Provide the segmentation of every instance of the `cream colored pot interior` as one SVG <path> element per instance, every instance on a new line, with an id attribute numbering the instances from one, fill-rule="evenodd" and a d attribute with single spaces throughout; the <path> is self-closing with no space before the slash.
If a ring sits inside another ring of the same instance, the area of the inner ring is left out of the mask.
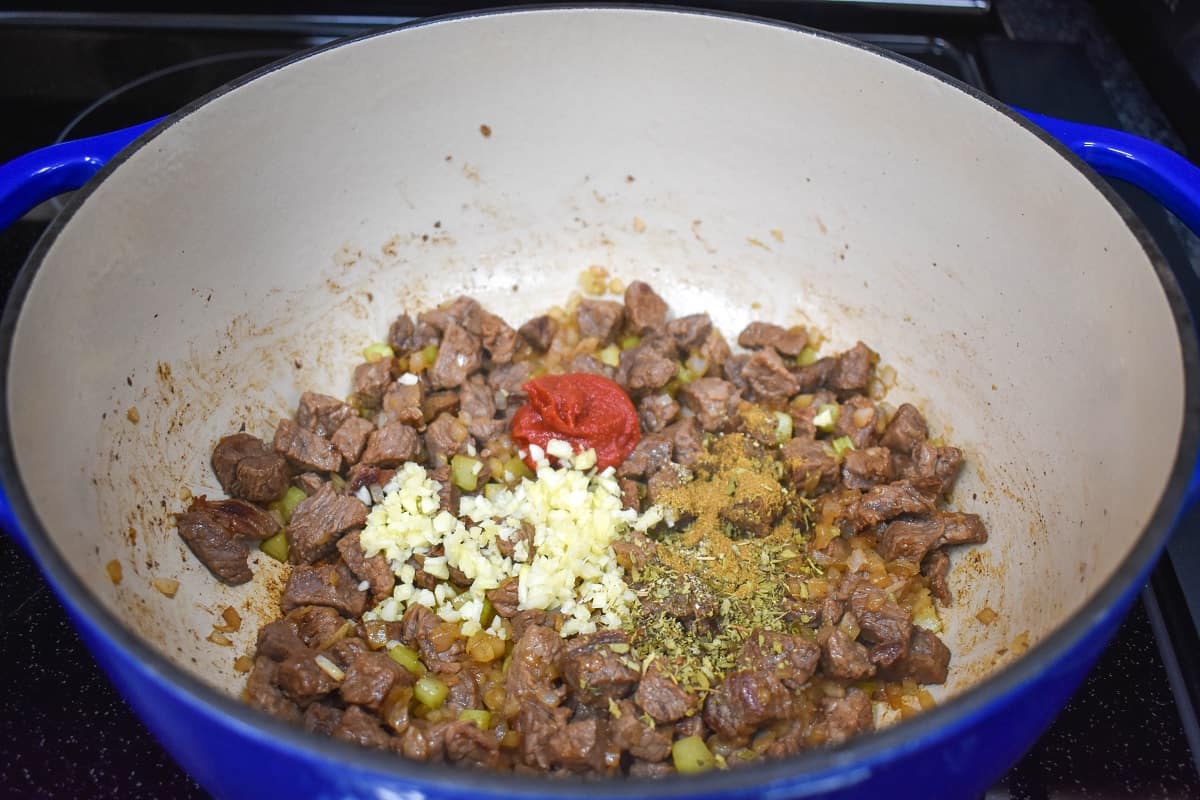
<path id="1" fill-rule="evenodd" d="M 1032 134 L 935 78 L 866 51 L 807 34 L 744 21 L 649 11 L 589 10 L 487 16 L 403 30 L 333 49 L 264 76 L 211 102 L 141 148 L 94 191 L 50 248 L 28 295 L 16 334 L 8 396 L 17 462 L 42 525 L 97 598 L 180 667 L 228 693 L 241 691 L 234 658 L 252 651 L 256 628 L 274 613 L 282 569 L 256 553 L 254 584 L 224 588 L 188 553 L 167 519 L 193 494 L 221 494 L 207 463 L 214 439 L 242 427 L 267 438 L 306 387 L 342 396 L 362 347 L 385 336 L 390 319 L 465 292 L 517 323 L 567 297 L 589 264 L 653 283 L 679 314 L 707 310 L 729 335 L 753 318 L 812 325 L 837 349 L 864 339 L 900 372 L 888 402 L 918 401 L 939 431 L 966 450 L 970 463 L 954 495 L 960 508 L 984 515 L 992 541 L 953 559 L 954 607 L 944 614 L 955 667 L 947 691 L 959 691 L 1045 636 L 1082 605 L 1130 549 L 1164 490 L 1181 427 L 1184 379 L 1171 313 L 1148 258 L 1115 211 L 1083 175 Z M 227 604 L 246 620 L 228 647 L 207 640 Z M 152 588 L 153 577 L 182 581 L 174 599 Z M 986 606 L 999 614 L 990 626 L 974 618 Z M 123 568 L 117 585 L 105 569 L 114 558 Z"/>

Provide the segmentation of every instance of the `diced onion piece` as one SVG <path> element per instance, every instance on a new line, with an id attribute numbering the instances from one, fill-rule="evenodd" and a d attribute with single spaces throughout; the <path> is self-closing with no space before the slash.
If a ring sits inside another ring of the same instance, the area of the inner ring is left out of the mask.
<path id="1" fill-rule="evenodd" d="M 505 651 L 505 643 L 485 631 L 479 631 L 471 636 L 468 640 L 466 647 L 467 654 L 474 661 L 481 663 L 489 663 L 503 656 Z"/>
<path id="2" fill-rule="evenodd" d="M 285 531 L 282 530 L 275 534 L 260 543 L 260 548 L 264 553 L 278 561 L 287 563 L 288 555 L 288 542 Z"/>
<path id="3" fill-rule="evenodd" d="M 345 673 L 340 667 L 327 657 L 319 653 L 314 659 L 318 667 L 331 678 L 336 681 L 343 681 L 345 677 Z"/>
<path id="4" fill-rule="evenodd" d="M 478 476 L 481 469 L 481 463 L 478 459 L 462 454 L 456 454 L 451 459 L 451 479 L 454 485 L 465 491 L 475 491 L 478 485 Z"/>
<path id="5" fill-rule="evenodd" d="M 985 625 L 991 625 L 999 616 L 994 610 L 989 607 L 984 607 L 981 611 L 977 613 L 976 618 L 979 622 Z"/>
<path id="6" fill-rule="evenodd" d="M 840 409 L 838 405 L 834 404 L 824 404 L 820 408 L 817 414 L 813 419 L 813 424 L 820 430 L 827 433 L 832 432 L 840 416 Z"/>
<path id="7" fill-rule="evenodd" d="M 776 420 L 775 438 L 778 443 L 783 444 L 792 438 L 794 429 L 793 419 L 789 413 L 778 411 L 774 413 Z"/>
<path id="8" fill-rule="evenodd" d="M 235 672 L 242 673 L 249 672 L 253 667 L 253 659 L 246 655 L 241 655 L 235 659 L 233 667 Z"/>
<path id="9" fill-rule="evenodd" d="M 708 771 L 716 767 L 716 760 L 703 739 L 699 736 L 693 735 L 675 741 L 672 746 L 672 757 L 675 768 L 681 774 L 693 774 Z"/>
<path id="10" fill-rule="evenodd" d="M 448 686 L 441 680 L 432 674 L 426 674 L 419 679 L 414 688 L 414 695 L 419 702 L 431 709 L 436 709 L 442 706 L 448 694 Z"/>
<path id="11" fill-rule="evenodd" d="M 363 350 L 363 356 L 366 361 L 373 363 L 386 358 L 394 357 L 394 350 L 386 343 L 378 342 L 370 345 Z"/>
<path id="12" fill-rule="evenodd" d="M 487 730 L 490 726 L 491 718 L 491 714 L 489 710 L 469 709 L 463 709 L 458 716 L 459 720 L 473 723 L 482 730 Z"/>
<path id="13" fill-rule="evenodd" d="M 226 632 L 235 632 L 240 630 L 242 620 L 240 614 L 231 606 L 227 606 L 222 613 L 222 618 L 225 624 L 219 628 Z"/>
<path id="14" fill-rule="evenodd" d="M 121 582 L 123 575 L 122 567 L 119 561 L 115 559 L 108 561 L 106 566 L 106 570 L 111 582 L 115 585 Z"/>
<path id="15" fill-rule="evenodd" d="M 164 595 L 169 598 L 173 598 L 176 594 L 180 585 L 178 580 L 163 578 L 152 578 L 151 583 L 155 589 Z"/>
<path id="16" fill-rule="evenodd" d="M 402 644 L 398 644 L 388 649 L 388 655 L 397 663 L 411 673 L 418 676 L 422 676 L 426 674 L 427 670 L 425 666 L 420 660 L 419 656 L 415 650 Z"/>

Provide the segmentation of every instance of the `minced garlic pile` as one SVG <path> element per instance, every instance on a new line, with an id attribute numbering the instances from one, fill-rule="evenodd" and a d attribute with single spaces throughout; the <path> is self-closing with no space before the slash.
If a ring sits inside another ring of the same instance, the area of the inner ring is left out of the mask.
<path id="1" fill-rule="evenodd" d="M 424 604 L 447 622 L 461 622 L 464 636 L 478 632 L 486 594 L 512 575 L 519 579 L 519 609 L 555 610 L 566 617 L 560 633 L 565 636 L 621 626 L 638 598 L 627 585 L 611 544 L 631 528 L 644 530 L 663 518 L 661 509 L 653 508 L 642 515 L 622 507 L 620 490 L 611 468 L 595 473 L 595 453 L 590 450 L 574 455 L 566 442 L 551 441 L 547 449 L 562 465 L 553 469 L 540 451 L 533 454 L 539 465 L 535 477 L 484 496 L 464 495 L 460 501 L 460 518 L 439 507 L 438 485 L 418 463 L 405 463 L 385 487 L 383 500 L 372 508 L 360 540 L 367 557 L 383 552 L 398 578 L 393 595 L 363 617 L 398 621 L 412 603 Z M 413 554 L 426 554 L 442 544 L 445 555 L 425 558 L 422 570 L 440 579 L 448 579 L 450 566 L 458 569 L 473 583 L 461 593 L 448 583 L 440 583 L 434 591 L 414 587 L 415 568 L 407 562 Z M 533 554 L 522 540 L 506 558 L 497 546 L 498 540 L 511 541 L 525 523 L 533 528 Z M 488 632 L 504 636 L 498 617 L 490 622 Z"/>

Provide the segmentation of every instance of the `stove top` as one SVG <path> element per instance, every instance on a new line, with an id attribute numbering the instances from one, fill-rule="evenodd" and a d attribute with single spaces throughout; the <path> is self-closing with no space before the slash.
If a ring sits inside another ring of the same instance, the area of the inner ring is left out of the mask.
<path id="1" fill-rule="evenodd" d="M 148 14 L 134 2 L 103 15 L 57 2 L 49 12 L 0 11 L 0 115 L 0 162 L 55 141 L 113 130 L 165 114 L 256 67 L 348 34 L 402 22 L 394 4 L 355 3 L 353 15 L 334 15 L 320 3 L 293 4 L 289 16 L 273 14 L 269 4 L 239 6 L 240 14 Z M 1200 798 L 1200 724 L 1200 640 L 1194 620 L 1200 619 L 1200 513 L 1186 517 L 1166 558 L 1084 686 L 1030 753 L 986 796 L 989 800 L 1073 798 Z M 1129 129 L 1178 146 L 1178 140 L 1110 35 L 1083 0 L 943 0 L 880 3 L 764 1 L 749 3 L 709 3 L 841 31 L 923 62 L 1007 101 L 1039 112 Z M 11 656 L 0 661 L 0 680 L 19 689 L 0 694 L 0 797 L 203 797 L 205 792 L 175 765 L 116 694 L 83 647 L 41 575 L 16 546 L 0 535 L 0 634 Z M 1148 197 L 1130 186 L 1116 187 L 1147 225 L 1193 298 L 1200 298 L 1200 246 Z M 0 235 L 0 295 L 5 295 L 34 242 L 62 205 L 49 201 Z M 442 2 L 400 4 L 404 12 L 419 15 L 451 10 Z"/>

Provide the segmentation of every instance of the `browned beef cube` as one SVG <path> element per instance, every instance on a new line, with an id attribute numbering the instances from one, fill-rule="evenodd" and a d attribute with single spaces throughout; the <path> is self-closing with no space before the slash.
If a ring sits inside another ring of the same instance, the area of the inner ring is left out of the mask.
<path id="1" fill-rule="evenodd" d="M 692 631 L 711 632 L 718 623 L 720 604 L 714 591 L 693 574 L 684 574 L 665 596 L 650 595 L 642 598 L 643 611 L 650 616 L 662 614 L 677 619 L 684 628 Z"/>
<path id="2" fill-rule="evenodd" d="M 326 482 L 326 478 L 318 473 L 306 472 L 293 477 L 290 484 L 302 490 L 307 495 L 313 495 Z"/>
<path id="3" fill-rule="evenodd" d="M 407 686 L 414 682 L 414 676 L 390 658 L 385 652 L 361 652 L 348 665 L 344 671 L 345 677 L 340 687 L 340 695 L 344 702 L 361 706 L 378 711 L 388 692 L 396 685 Z"/>
<path id="4" fill-rule="evenodd" d="M 868 678 L 875 673 L 875 665 L 869 660 L 867 647 L 853 640 L 841 628 L 831 628 L 822 642 L 821 669 L 826 676 L 841 680 L 858 681 Z"/>
<path id="5" fill-rule="evenodd" d="M 865 489 L 880 483 L 887 483 L 895 478 L 892 452 L 886 447 L 870 447 L 865 449 L 848 451 L 844 454 L 843 469 L 843 482 L 846 487 L 857 489 Z"/>
<path id="6" fill-rule="evenodd" d="M 355 495 L 360 488 L 376 486 L 381 487 L 386 485 L 394 475 L 395 470 L 381 467 L 377 465 L 371 465 L 360 463 L 350 469 L 346 481 L 346 485 L 343 493 L 349 495 Z"/>
<path id="7" fill-rule="evenodd" d="M 898 518 L 889 523 L 880 537 L 877 552 L 886 560 L 904 560 L 919 564 L 931 549 L 938 545 L 945 527 L 945 522 L 935 517 Z"/>
<path id="8" fill-rule="evenodd" d="M 621 491 L 622 507 L 636 512 L 640 512 L 640 494 L 638 485 L 635 481 L 626 478 L 622 478 L 617 480 Z"/>
<path id="9" fill-rule="evenodd" d="M 278 663 L 264 656 L 257 656 L 254 662 L 254 667 L 249 676 L 245 691 L 245 698 L 251 706 L 275 717 L 293 723 L 298 722 L 302 717 L 297 705 L 283 694 L 277 685 L 279 667 Z"/>
<path id="10" fill-rule="evenodd" d="M 678 318 L 667 323 L 667 333 L 674 338 L 680 350 L 685 352 L 698 350 L 705 342 L 714 328 L 708 313 L 699 313 Z"/>
<path id="11" fill-rule="evenodd" d="M 462 385 L 468 376 L 482 366 L 481 342 L 477 337 L 458 324 L 451 323 L 444 332 L 436 360 L 429 371 L 429 378 L 433 388 L 454 388 Z"/>
<path id="12" fill-rule="evenodd" d="M 673 450 L 673 441 L 662 433 L 645 435 L 638 443 L 630 454 L 617 468 L 616 472 L 619 477 L 646 479 L 660 469 L 671 459 Z"/>
<path id="13" fill-rule="evenodd" d="M 427 424 L 443 414 L 457 414 L 460 408 L 461 402 L 460 392 L 455 390 L 435 392 L 427 395 L 422 404 L 423 419 Z"/>
<path id="14" fill-rule="evenodd" d="M 741 353 L 727 357 L 723 363 L 721 375 L 735 386 L 741 393 L 747 393 L 752 390 L 743 374 L 746 365 L 750 358 L 750 354 Z"/>
<path id="15" fill-rule="evenodd" d="M 935 506 L 932 500 L 906 481 L 899 481 L 894 483 L 873 487 L 865 492 L 859 501 L 850 508 L 846 520 L 858 531 L 895 518 L 903 514 L 921 514 L 931 512 Z"/>
<path id="16" fill-rule="evenodd" d="M 432 326 L 437 330 L 444 333 L 453 324 L 457 324 L 472 334 L 480 335 L 482 327 L 482 316 L 484 312 L 478 301 L 466 296 L 460 296 L 444 303 L 435 309 L 425 311 L 418 315 L 418 320 Z"/>
<path id="17" fill-rule="evenodd" d="M 836 369 L 836 360 L 832 357 L 826 357 L 817 360 L 813 363 L 803 367 L 798 367 L 791 370 L 797 381 L 797 391 L 803 393 L 811 393 L 828 388 L 831 377 Z"/>
<path id="18" fill-rule="evenodd" d="M 340 709 L 327 705 L 322 702 L 316 702 L 308 706 L 304 713 L 302 724 L 304 730 L 324 736 L 332 736 L 340 721 L 344 712 Z"/>
<path id="19" fill-rule="evenodd" d="M 531 319 L 519 328 L 519 334 L 530 346 L 535 352 L 544 353 L 548 351 L 558 330 L 558 323 L 548 315 L 541 315 Z"/>
<path id="20" fill-rule="evenodd" d="M 410 384 L 397 381 L 388 388 L 382 399 L 382 416 L 384 425 L 393 422 L 399 422 L 410 425 L 417 426 L 424 422 L 423 404 L 424 398 L 424 385 L 418 381 Z"/>
<path id="21" fill-rule="evenodd" d="M 728 674 L 708 697 L 704 706 L 703 721 L 725 740 L 736 745 L 744 745 L 755 732 L 765 723 L 786 718 L 791 712 L 792 696 L 785 686 L 770 672 L 759 670 L 738 670 Z"/>
<path id="22" fill-rule="evenodd" d="M 364 710 L 360 706 L 350 705 L 342 716 L 332 734 L 333 738 L 369 748 L 382 750 L 388 748 L 391 737 L 383 728 L 378 717 Z"/>
<path id="23" fill-rule="evenodd" d="M 560 674 L 560 665 L 565 645 L 558 632 L 551 628 L 531 624 L 525 629 L 512 650 L 508 671 L 505 677 L 506 709 L 515 709 L 527 706 L 557 706 L 565 695 L 565 689 L 557 685 Z"/>
<path id="24" fill-rule="evenodd" d="M 707 335 L 698 349 L 698 355 L 706 361 L 707 365 L 706 376 L 711 377 L 721 377 L 724 373 L 723 367 L 725 363 L 731 356 L 731 351 L 726 341 L 720 331 L 714 327 Z"/>
<path id="25" fill-rule="evenodd" d="M 770 323 L 755 321 L 742 330 L 738 337 L 738 343 L 745 348 L 772 348 L 783 356 L 798 356 L 807 343 L 807 332 L 799 326 L 789 329 Z"/>
<path id="26" fill-rule="evenodd" d="M 615 301 L 583 299 L 577 311 L 577 323 L 581 337 L 598 339 L 602 345 L 611 342 L 620 330 L 624 318 L 625 310 L 623 306 Z"/>
<path id="27" fill-rule="evenodd" d="M 679 412 L 679 406 L 671 396 L 665 393 L 647 395 L 638 404 L 639 417 L 643 431 L 650 432 L 660 431 L 676 418 Z"/>
<path id="28" fill-rule="evenodd" d="M 289 561 L 293 564 L 309 564 L 329 554 L 333 549 L 340 535 L 349 529 L 362 526 L 366 523 L 367 507 L 355 497 L 337 494 L 331 484 L 326 484 L 315 494 L 302 500 L 295 508 L 287 529 L 287 536 L 289 544 Z"/>
<path id="29" fill-rule="evenodd" d="M 808 682 L 816 670 L 820 659 L 820 648 L 816 643 L 803 637 L 779 632 L 755 629 L 747 637 L 738 656 L 737 669 L 763 670 L 771 673 L 790 689 L 798 689 Z"/>
<path id="30" fill-rule="evenodd" d="M 430 462 L 437 467 L 447 463 L 452 455 L 463 452 L 469 442 L 469 430 L 458 418 L 444 412 L 428 425 L 424 438 Z"/>
<path id="31" fill-rule="evenodd" d="M 531 702 L 520 706 L 516 728 L 522 732 L 519 751 L 519 755 L 523 763 L 544 773 L 560 765 L 558 753 L 566 739 L 571 713 L 568 708 L 553 708 L 539 702 Z"/>
<path id="32" fill-rule="evenodd" d="M 532 376 L 531 368 L 529 362 L 523 361 L 499 366 L 492 369 L 487 376 L 487 382 L 493 389 L 502 392 L 507 401 L 508 407 L 513 408 L 523 402 L 528 398 L 522 387 Z"/>
<path id="33" fill-rule="evenodd" d="M 591 634 L 582 634 L 567 640 L 563 653 L 561 670 L 563 679 L 572 689 L 579 701 L 607 710 L 609 703 L 623 698 L 630 694 L 639 681 L 641 671 L 632 667 L 628 637 L 622 630 L 602 630 Z"/>
<path id="34" fill-rule="evenodd" d="M 948 574 L 950 566 L 950 560 L 948 554 L 943 550 L 939 549 L 930 553 L 924 560 L 921 567 L 922 573 L 927 579 L 932 597 L 946 607 L 952 604 L 952 596 L 948 584 Z"/>
<path id="35" fill-rule="evenodd" d="M 951 653 L 944 643 L 934 634 L 921 628 L 915 628 L 906 655 L 886 668 L 880 667 L 879 676 L 888 680 L 899 680 L 910 679 L 922 684 L 943 684 L 947 677 Z"/>
<path id="36" fill-rule="evenodd" d="M 415 459 L 420 450 L 420 440 L 414 428 L 399 422 L 393 422 L 370 433 L 365 450 L 361 458 L 361 463 L 386 467 L 396 467 L 405 462 Z"/>
<path id="37" fill-rule="evenodd" d="M 341 455 L 346 463 L 352 464 L 357 461 L 367 442 L 368 437 L 374 429 L 374 425 L 369 421 L 361 417 L 355 416 L 346 420 L 331 437 L 331 442 Z"/>
<path id="38" fill-rule="evenodd" d="M 644 281 L 633 281 L 628 286 L 624 295 L 626 314 L 632 329 L 637 333 L 642 335 L 663 329 L 666 324 L 668 309 L 666 302 Z"/>
<path id="39" fill-rule="evenodd" d="M 369 582 L 372 599 L 378 602 L 390 596 L 394 588 L 395 576 L 387 560 L 380 552 L 368 558 L 365 555 L 360 542 L 360 531 L 354 530 L 341 537 L 337 544 L 337 548 L 343 559 L 356 577 Z"/>
<path id="40" fill-rule="evenodd" d="M 961 450 L 950 446 L 937 447 L 927 442 L 921 442 L 913 448 L 911 459 L 901 459 L 901 475 L 910 481 L 922 491 L 934 497 L 939 497 L 947 493 L 952 487 L 962 469 L 964 458 Z"/>
<path id="41" fill-rule="evenodd" d="M 485 311 L 481 313 L 480 324 L 480 335 L 482 346 L 493 364 L 501 364 L 511 362 L 515 353 L 518 341 L 517 332 L 500 317 Z"/>
<path id="42" fill-rule="evenodd" d="M 925 441 L 928 435 L 928 428 L 925 420 L 920 411 L 908 403 L 904 403 L 896 411 L 882 434 L 880 444 L 890 448 L 901 454 L 910 454 L 915 446 Z"/>
<path id="43" fill-rule="evenodd" d="M 661 389 L 677 375 L 680 365 L 675 359 L 676 354 L 674 340 L 665 336 L 649 336 L 636 346 L 622 352 L 616 374 L 615 380 L 632 393 L 642 393 Z"/>
<path id="44" fill-rule="evenodd" d="M 657 544 L 639 531 L 629 531 L 625 534 L 625 538 L 613 540 L 612 544 L 618 564 L 629 574 L 636 573 L 653 559 Z"/>
<path id="45" fill-rule="evenodd" d="M 328 438 L 347 420 L 355 416 L 354 410 L 337 398 L 312 392 L 304 392 L 300 397 L 296 417 L 297 423 L 302 427 L 315 433 L 320 436 Z"/>
<path id="46" fill-rule="evenodd" d="M 824 698 L 821 703 L 821 715 L 814 728 L 823 742 L 829 745 L 840 744 L 853 736 L 874 729 L 874 719 L 871 700 L 867 694 L 858 689 L 852 688 L 842 698 Z"/>
<path id="47" fill-rule="evenodd" d="M 353 393 L 355 399 L 360 407 L 370 409 L 379 408 L 384 393 L 392 381 L 392 371 L 394 364 L 394 359 L 389 357 L 372 362 L 361 363 L 355 368 L 352 379 Z"/>
<path id="48" fill-rule="evenodd" d="M 838 480 L 838 463 L 836 457 L 826 442 L 813 439 L 793 438 L 782 445 L 780 452 L 790 483 L 799 490 L 803 489 L 809 495 L 832 486 Z"/>
<path id="49" fill-rule="evenodd" d="M 672 446 L 673 459 L 680 465 L 690 468 L 694 466 L 703 452 L 703 439 L 700 427 L 695 417 L 686 417 L 674 423 L 663 430 L 662 434 L 671 440 Z"/>
<path id="50" fill-rule="evenodd" d="M 841 406 L 834 432 L 835 437 L 848 436 L 856 448 L 861 449 L 873 446 L 877 439 L 876 424 L 878 412 L 873 402 L 865 396 L 855 396 L 850 398 Z"/>
<path id="51" fill-rule="evenodd" d="M 503 579 L 495 589 L 489 590 L 486 594 L 497 614 L 506 619 L 515 616 L 519 609 L 519 579 L 514 576 Z"/>
<path id="52" fill-rule="evenodd" d="M 289 462 L 299 469 L 320 472 L 331 472 L 338 471 L 343 463 L 341 455 L 328 440 L 306 429 L 289 419 L 282 419 L 277 427 L 273 443 L 274 450 L 286 457 Z"/>
<path id="53" fill-rule="evenodd" d="M 982 543 L 987 541 L 987 532 L 979 516 L 975 514 L 956 512 L 938 512 L 938 517 L 945 525 L 939 545 L 957 545 Z"/>
<path id="54" fill-rule="evenodd" d="M 443 736 L 445 755 L 448 762 L 487 769 L 495 769 L 499 762 L 499 744 L 495 736 L 489 731 L 485 731 L 469 721 L 461 720 L 453 720 L 443 723 L 445 727 Z"/>
<path id="55" fill-rule="evenodd" d="M 230 496 L 258 502 L 267 502 L 277 499 L 285 492 L 288 484 L 288 473 L 286 461 L 258 438 L 244 433 L 238 433 L 221 439 L 214 449 L 211 462 L 214 471 L 222 487 Z"/>
<path id="56" fill-rule="evenodd" d="M 586 373 L 599 375 L 612 380 L 616 375 L 616 370 L 589 353 L 579 353 L 573 357 L 568 367 L 568 373 Z"/>
<path id="57" fill-rule="evenodd" d="M 448 464 L 443 464 L 430 471 L 430 478 L 438 484 L 439 499 L 441 508 L 457 516 L 459 511 L 459 503 L 461 491 L 451 480 L 451 473 Z"/>
<path id="58" fill-rule="evenodd" d="M 669 462 L 652 475 L 646 483 L 647 500 L 652 504 L 661 502 L 664 491 L 682 486 L 687 482 L 690 476 L 688 472 L 679 465 Z"/>
<path id="59" fill-rule="evenodd" d="M 732 423 L 739 397 L 736 387 L 728 381 L 713 377 L 707 377 L 694 380 L 680 388 L 677 396 L 684 406 L 693 412 L 703 430 L 710 432 L 717 432 L 727 429 Z"/>
<path id="60" fill-rule="evenodd" d="M 798 392 L 798 382 L 786 366 L 778 353 L 772 349 L 763 349 L 753 353 L 744 365 L 741 374 L 756 398 L 771 401 L 785 400 Z"/>
<path id="61" fill-rule="evenodd" d="M 481 442 L 486 442 L 502 434 L 507 428 L 506 421 L 495 419 L 496 409 L 493 390 L 479 379 L 473 379 L 464 384 L 460 392 L 460 419 L 467 425 L 469 433 Z"/>
<path id="62" fill-rule="evenodd" d="M 305 646 L 319 650 L 332 641 L 337 636 L 344 635 L 343 629 L 348 621 L 332 608 L 321 606 L 301 606 L 291 611 L 286 615 L 282 624 L 289 627 L 293 627 Z M 280 641 L 287 638 L 282 635 L 274 635 L 271 649 L 278 652 L 281 644 L 290 645 Z M 264 652 L 264 648 L 267 643 L 261 634 L 259 640 L 259 652 Z"/>
<path id="63" fill-rule="evenodd" d="M 393 322 L 389 328 L 388 343 L 397 353 L 401 353 L 416 349 L 413 344 L 413 338 L 415 331 L 415 326 L 411 317 L 407 314 L 400 314 Z"/>
<path id="64" fill-rule="evenodd" d="M 856 618 L 861 629 L 860 638 L 865 643 L 872 645 L 869 656 L 873 663 L 883 666 L 889 666 L 907 653 L 913 629 L 908 612 L 891 599 L 879 588 L 869 584 L 862 584 L 855 589 L 850 598 L 850 608 Z"/>
<path id="65" fill-rule="evenodd" d="M 333 608 L 350 617 L 359 617 L 367 609 L 367 591 L 357 589 L 359 581 L 344 563 L 339 561 L 335 564 L 303 565 L 295 566 L 290 574 L 281 599 L 281 608 L 286 612 L 303 605 L 321 605 Z"/>
<path id="66" fill-rule="evenodd" d="M 226 584 L 237 585 L 250 581 L 253 576 L 247 564 L 249 545 L 244 537 L 232 535 L 213 514 L 202 511 L 190 511 L 176 515 L 177 527 L 180 535 L 193 553 L 210 571 L 213 575 Z"/>
<path id="67" fill-rule="evenodd" d="M 874 352 L 861 342 L 857 342 L 853 348 L 840 354 L 835 357 L 835 366 L 828 378 L 828 386 L 843 397 L 867 392 L 877 356 Z"/>
<path id="68" fill-rule="evenodd" d="M 670 755 L 672 738 L 669 732 L 647 724 L 641 719 L 637 706 L 629 700 L 623 700 L 616 704 L 617 709 L 609 725 L 609 731 L 615 748 L 622 751 L 628 751 L 633 757 L 652 762 L 662 761 Z"/>
<path id="69" fill-rule="evenodd" d="M 638 706 L 657 723 L 662 724 L 672 723 L 683 718 L 694 711 L 700 705 L 697 697 L 681 688 L 663 665 L 652 661 L 637 688 L 634 699 Z"/>

